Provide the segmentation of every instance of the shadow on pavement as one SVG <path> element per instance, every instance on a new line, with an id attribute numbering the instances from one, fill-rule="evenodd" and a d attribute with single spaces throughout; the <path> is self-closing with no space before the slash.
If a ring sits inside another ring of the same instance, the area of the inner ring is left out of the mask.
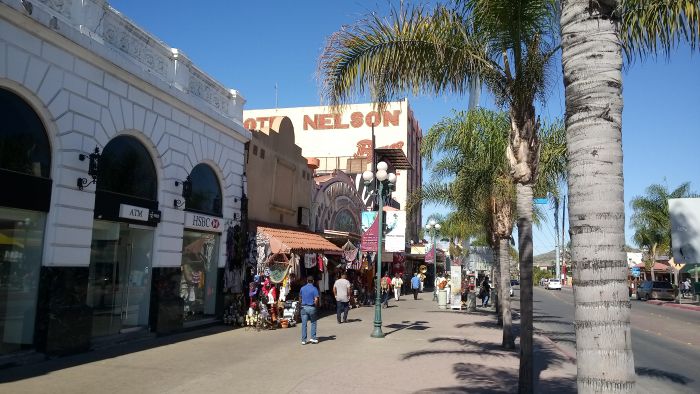
<path id="1" fill-rule="evenodd" d="M 636 367 L 635 371 L 637 375 L 642 376 L 653 378 L 666 380 L 683 385 L 687 385 L 688 383 L 693 382 L 693 380 L 682 375 L 652 368 L 640 367 Z"/>
<path id="2" fill-rule="evenodd" d="M 383 327 L 394 329 L 384 333 L 385 336 L 390 335 L 398 331 L 406 329 L 411 330 L 425 330 L 431 327 L 424 325 L 430 322 L 424 321 L 418 321 L 412 322 L 408 321 L 404 321 L 401 323 L 395 323 L 386 325 Z"/>
<path id="3" fill-rule="evenodd" d="M 234 330 L 235 328 L 228 326 L 217 325 L 206 328 L 198 328 L 192 331 L 173 334 L 166 336 L 123 343 L 116 343 L 112 346 L 74 355 L 51 358 L 41 362 L 27 365 L 8 365 L 0 370 L 0 383 L 7 383 L 26 379 L 47 374 L 56 371 L 94 362 L 117 357 L 128 354 L 174 344 L 181 342 Z"/>
<path id="4" fill-rule="evenodd" d="M 331 335 L 329 336 L 318 336 L 317 338 L 319 342 L 319 343 L 328 341 L 332 341 L 336 340 L 336 335 Z"/>
<path id="5" fill-rule="evenodd" d="M 355 319 L 349 319 L 346 321 L 344 322 L 347 323 L 361 322 L 364 320 L 357 318 Z"/>

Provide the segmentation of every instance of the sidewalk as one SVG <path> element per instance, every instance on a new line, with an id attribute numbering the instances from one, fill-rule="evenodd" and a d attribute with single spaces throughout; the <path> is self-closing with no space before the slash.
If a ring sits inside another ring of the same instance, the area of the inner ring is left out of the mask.
<path id="1" fill-rule="evenodd" d="M 76 356 L 50 360 L 36 365 L 0 371 L 0 392 L 25 393 L 210 393 L 247 392 L 260 393 L 375 392 L 404 393 L 470 392 L 505 393 L 517 391 L 518 371 L 518 353 L 500 350 L 501 333 L 491 309 L 472 314 L 438 309 L 427 292 L 417 301 L 405 296 L 399 302 L 391 301 L 391 308 L 382 309 L 385 339 L 371 338 L 374 307 L 366 307 L 350 310 L 349 323 L 338 325 L 333 314 L 318 321 L 319 344 L 300 345 L 299 327 L 259 332 L 243 329 L 227 330 L 221 327 L 206 329 L 201 332 L 159 338 L 154 341 Z M 536 337 L 535 372 L 538 393 L 575 391 L 575 366 L 552 343 L 541 337 Z"/>
<path id="2" fill-rule="evenodd" d="M 681 298 L 680 303 L 681 304 L 677 304 L 673 301 L 649 300 L 646 301 L 647 304 L 659 305 L 669 307 L 700 312 L 700 303 L 695 301 L 691 298 Z"/>

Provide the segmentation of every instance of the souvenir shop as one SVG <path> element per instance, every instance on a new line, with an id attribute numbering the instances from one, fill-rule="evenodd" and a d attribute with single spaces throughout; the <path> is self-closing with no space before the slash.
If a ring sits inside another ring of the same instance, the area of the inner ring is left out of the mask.
<path id="1" fill-rule="evenodd" d="M 340 269 L 345 269 L 341 264 L 343 250 L 317 234 L 301 231 L 258 226 L 250 237 L 246 268 L 247 294 L 245 310 L 243 316 L 245 326 L 265 329 L 290 327 L 299 322 L 299 309 L 298 296 L 300 288 L 305 284 L 308 276 L 314 277 L 321 296 L 321 309 L 333 309 L 335 304 L 332 294 L 332 286 Z"/>

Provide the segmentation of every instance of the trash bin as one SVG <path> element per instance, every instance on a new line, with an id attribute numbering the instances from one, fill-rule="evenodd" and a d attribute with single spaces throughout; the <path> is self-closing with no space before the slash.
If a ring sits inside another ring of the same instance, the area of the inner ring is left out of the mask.
<path id="1" fill-rule="evenodd" d="M 441 309 L 446 309 L 447 299 L 447 290 L 443 289 L 439 290 L 438 291 L 438 307 Z"/>

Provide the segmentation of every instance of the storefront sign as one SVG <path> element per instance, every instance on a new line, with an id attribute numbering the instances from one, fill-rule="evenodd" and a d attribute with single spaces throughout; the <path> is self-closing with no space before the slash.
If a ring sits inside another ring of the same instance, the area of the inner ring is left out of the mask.
<path id="1" fill-rule="evenodd" d="M 386 241 L 385 250 L 389 252 L 405 252 L 405 240 L 406 218 L 406 211 L 386 211 L 386 232 L 385 239 Z"/>
<path id="2" fill-rule="evenodd" d="M 223 224 L 221 218 L 189 212 L 185 212 L 185 227 L 187 228 L 219 233 L 223 232 Z"/>
<path id="3" fill-rule="evenodd" d="M 379 127 L 398 126 L 401 112 L 401 110 L 395 110 L 391 111 L 384 111 L 381 116 L 378 111 L 371 111 L 367 113 L 356 111 L 349 114 L 320 113 L 303 115 L 303 130 L 329 130 L 344 129 L 376 126 Z M 245 119 L 244 126 L 250 130 L 259 130 L 269 126 L 277 116 L 260 116 Z"/>
<path id="4" fill-rule="evenodd" d="M 140 207 L 126 204 L 120 204 L 119 218 L 148 222 L 149 220 L 149 208 Z"/>

